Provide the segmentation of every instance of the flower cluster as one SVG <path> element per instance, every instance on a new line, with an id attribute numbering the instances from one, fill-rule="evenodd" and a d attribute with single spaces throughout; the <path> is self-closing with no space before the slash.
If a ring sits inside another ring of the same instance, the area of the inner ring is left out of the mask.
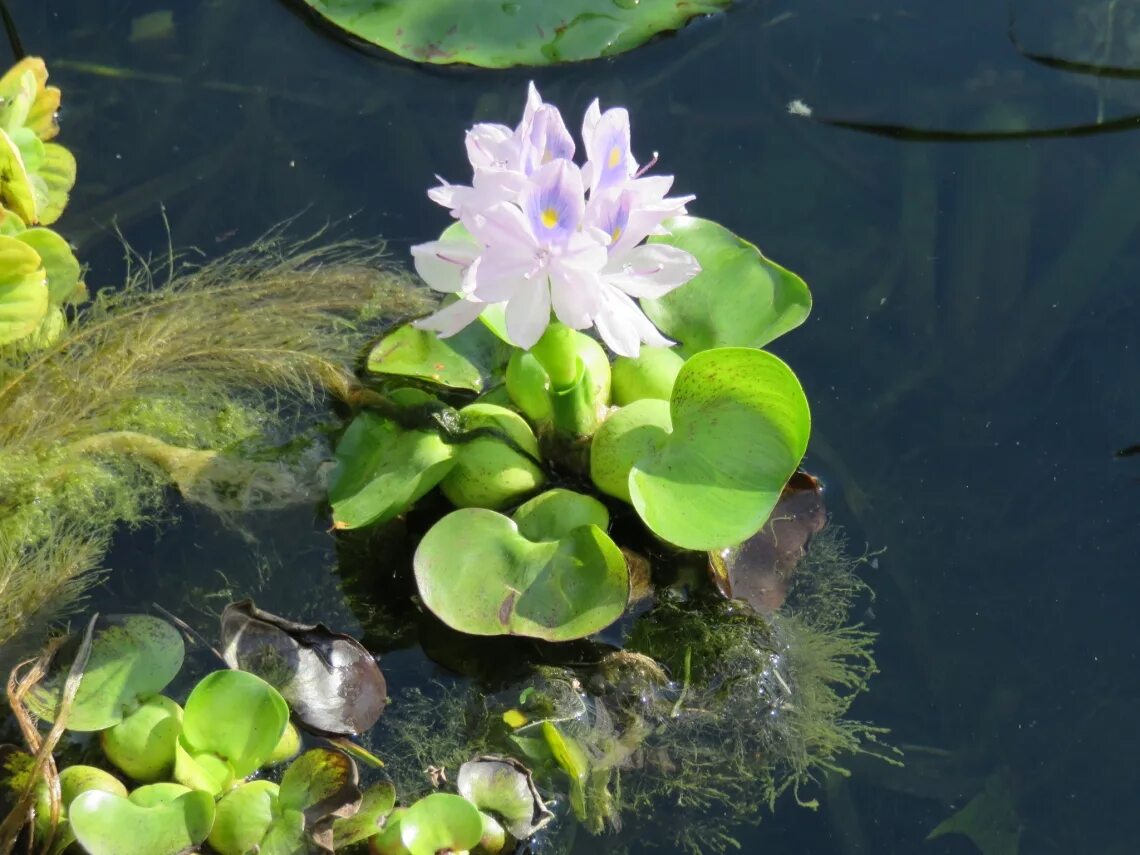
<path id="1" fill-rule="evenodd" d="M 596 99 L 586 111 L 581 130 L 586 158 L 584 166 L 574 164 L 575 143 L 556 107 L 544 103 L 532 83 L 523 117 L 516 129 L 494 124 L 477 124 L 467 132 L 466 148 L 474 173 L 471 186 L 444 183 L 428 192 L 431 199 L 448 208 L 466 230 L 463 234 L 412 247 L 417 272 L 433 289 L 454 294 L 459 298 L 417 325 L 445 336 L 455 334 L 491 306 L 503 307 L 507 334 L 517 346 L 528 349 L 539 340 L 550 321 L 551 309 L 559 321 L 577 330 L 595 327 L 602 340 L 618 355 L 637 356 L 641 344 L 670 345 L 644 314 L 634 298 L 659 297 L 687 282 L 700 271 L 694 256 L 672 245 L 644 243 L 648 235 L 664 233 L 662 222 L 683 212 L 694 196 L 668 197 L 673 176 L 646 176 L 632 156 L 628 111 L 618 107 L 602 112 Z"/>

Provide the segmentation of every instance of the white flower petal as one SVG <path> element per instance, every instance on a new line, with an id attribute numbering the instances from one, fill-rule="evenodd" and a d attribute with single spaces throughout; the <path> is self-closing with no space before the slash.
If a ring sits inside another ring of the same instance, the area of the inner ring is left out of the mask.
<path id="1" fill-rule="evenodd" d="M 508 159 L 513 149 L 513 131 L 506 126 L 488 123 L 480 123 L 473 126 L 466 134 L 465 143 L 469 161 L 474 169 L 498 167 Z"/>
<path id="2" fill-rule="evenodd" d="M 433 290 L 449 293 L 456 292 L 462 289 L 464 275 L 480 253 L 480 247 L 475 243 L 451 240 L 439 240 L 413 246 L 411 250 L 416 271 L 420 276 Z"/>
<path id="3" fill-rule="evenodd" d="M 633 297 L 659 298 L 686 283 L 700 272 L 700 266 L 694 256 L 678 247 L 662 244 L 646 244 L 635 247 L 623 255 L 612 260 L 602 272 L 606 282 Z"/>
<path id="4" fill-rule="evenodd" d="M 561 322 L 574 329 L 584 329 L 591 326 L 594 318 L 601 308 L 601 294 L 602 282 L 595 270 L 578 269 L 565 265 L 560 265 L 550 273 L 550 288 L 554 313 Z"/>
<path id="5" fill-rule="evenodd" d="M 519 251 L 533 252 L 539 247 L 529 228 L 528 222 L 520 209 L 511 204 L 500 203 L 481 211 L 465 211 L 461 221 L 474 238 L 485 246 L 502 248 L 511 247 L 519 247 Z"/>
<path id="6" fill-rule="evenodd" d="M 413 326 L 420 329 L 433 330 L 441 337 L 445 338 L 456 334 L 476 319 L 484 308 L 486 304 L 460 299 L 446 306 L 432 315 L 413 322 Z"/>
<path id="7" fill-rule="evenodd" d="M 505 312 L 507 332 L 511 339 L 518 347 L 529 350 L 539 340 L 549 324 L 551 307 L 548 283 L 544 280 L 532 283 L 529 287 L 521 289 L 508 301 Z"/>
<path id="8" fill-rule="evenodd" d="M 478 266 L 472 269 L 472 284 L 471 293 L 475 298 L 485 302 L 496 303 L 511 299 L 518 291 L 533 288 L 536 281 L 545 281 L 544 277 L 539 275 L 538 266 L 533 254 L 522 255 L 494 247 L 486 248 L 480 257 Z"/>

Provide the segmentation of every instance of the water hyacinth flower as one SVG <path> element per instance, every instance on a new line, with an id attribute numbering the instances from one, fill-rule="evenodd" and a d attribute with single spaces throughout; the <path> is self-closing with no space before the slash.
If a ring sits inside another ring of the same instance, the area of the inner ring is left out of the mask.
<path id="1" fill-rule="evenodd" d="M 493 305 L 504 308 L 507 332 L 514 344 L 527 350 L 539 340 L 553 316 L 574 329 L 594 328 L 610 349 L 619 355 L 636 356 L 642 343 L 670 345 L 644 314 L 635 299 L 659 297 L 684 284 L 700 271 L 694 256 L 673 246 L 644 243 L 650 235 L 664 233 L 663 221 L 684 212 L 692 196 L 668 197 L 672 176 L 646 176 L 633 157 L 628 112 L 620 107 L 602 111 L 596 99 L 587 109 L 581 129 L 586 162 L 580 167 L 572 161 L 577 147 L 557 107 L 544 103 L 532 82 L 522 120 L 514 130 L 498 124 L 477 124 L 466 133 L 466 149 L 473 172 L 471 185 L 439 184 L 428 195 L 462 223 L 464 234 L 412 247 L 416 271 L 435 290 L 455 295 L 456 300 L 416 325 L 452 336 Z"/>

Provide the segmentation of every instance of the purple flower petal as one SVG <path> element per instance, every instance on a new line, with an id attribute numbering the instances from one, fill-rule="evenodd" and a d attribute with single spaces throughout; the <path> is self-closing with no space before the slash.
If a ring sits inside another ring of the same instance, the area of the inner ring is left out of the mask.
<path id="1" fill-rule="evenodd" d="M 559 159 L 542 167 L 531 176 L 531 185 L 522 193 L 521 204 L 531 231 L 540 244 L 547 247 L 564 245 L 578 228 L 582 221 L 585 209 L 584 190 L 579 169 L 568 160 Z"/>

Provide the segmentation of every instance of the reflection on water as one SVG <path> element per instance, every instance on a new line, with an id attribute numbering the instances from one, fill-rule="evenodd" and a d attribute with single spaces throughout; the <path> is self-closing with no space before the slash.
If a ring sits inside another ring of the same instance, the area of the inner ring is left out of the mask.
<path id="1" fill-rule="evenodd" d="M 613 61 L 535 72 L 543 94 L 573 114 L 594 98 L 630 106 L 639 140 L 659 153 L 681 192 L 699 194 L 693 212 L 719 220 L 804 276 L 813 288 L 817 309 L 805 328 L 776 347 L 798 369 L 813 405 L 815 430 L 808 462 L 827 482 L 833 519 L 884 553 L 867 575 L 878 594 L 870 619 L 882 672 L 855 713 L 891 729 L 910 759 L 904 770 L 861 765 L 849 781 L 822 781 L 820 814 L 786 804 L 748 838 L 749 846 L 823 853 L 971 852 L 964 837 L 923 838 L 992 781 L 1004 788 L 1026 852 L 1131 852 L 1115 803 L 1140 786 L 1135 769 L 1136 652 L 1132 646 L 1140 461 L 1112 454 L 1140 437 L 1140 355 L 1134 288 L 1140 273 L 1138 133 L 977 143 L 904 141 L 835 128 L 786 112 L 797 98 L 819 115 L 869 123 L 970 132 L 1090 125 L 1134 114 L 1140 104 L 1140 81 L 1037 61 L 1025 54 L 1121 68 L 1138 60 L 1096 26 L 1113 12 L 1122 44 L 1135 42 L 1136 2 L 1081 0 L 1081 30 L 1064 24 L 1074 4 L 1015 2 L 1013 40 L 1005 3 L 897 4 L 871 0 L 742 3 L 732 12 Z M 163 205 L 176 243 L 216 255 L 301 212 L 301 227 L 336 219 L 338 231 L 387 237 L 395 258 L 439 229 L 439 216 L 424 194 L 435 173 L 454 180 L 465 174 L 460 134 L 474 119 L 512 120 L 528 71 L 425 70 L 364 55 L 328 39 L 277 4 L 135 0 L 58 4 L 11 3 L 28 49 L 46 56 L 66 94 L 66 137 L 81 163 L 81 179 L 60 231 L 76 240 L 97 287 L 121 277 L 121 253 L 113 223 L 144 253 L 164 249 Z M 333 594 L 308 595 L 333 561 L 320 523 L 303 519 L 263 526 L 259 559 L 236 534 L 186 525 L 124 541 L 115 556 L 107 600 L 162 598 L 154 576 L 185 566 L 202 589 L 217 589 L 219 570 L 270 610 L 344 624 L 344 607 Z M 422 662 L 408 651 L 384 659 L 393 685 L 422 679 Z M 251 591 L 260 562 L 281 566 L 279 582 Z M 173 10 L 173 26 L 136 30 L 140 15 Z"/>

